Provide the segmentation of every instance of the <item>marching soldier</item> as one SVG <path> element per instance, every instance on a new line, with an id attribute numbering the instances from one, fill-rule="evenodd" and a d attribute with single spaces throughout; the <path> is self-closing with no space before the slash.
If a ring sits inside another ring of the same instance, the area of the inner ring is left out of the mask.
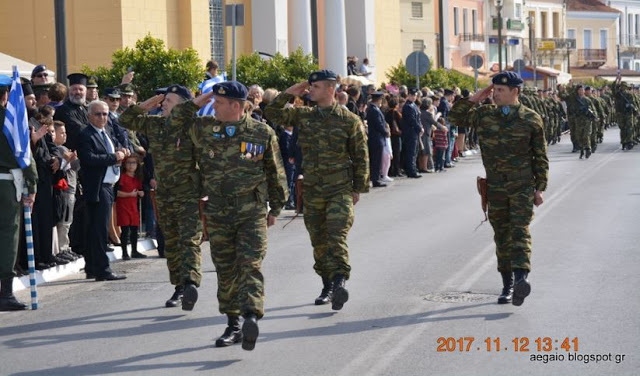
<path id="1" fill-rule="evenodd" d="M 158 213 L 156 213 L 165 238 L 165 253 L 171 284 L 175 286 L 174 294 L 165 302 L 165 307 L 175 307 L 181 304 L 183 310 L 192 310 L 198 298 L 197 288 L 202 281 L 200 240 L 202 235 L 201 222 L 198 217 L 198 202 L 201 196 L 199 190 L 201 185 L 198 173 L 198 160 L 199 154 L 190 138 L 182 129 L 171 126 L 166 120 L 174 106 L 192 98 L 189 90 L 182 86 L 174 85 L 167 88 L 167 95 L 157 95 L 143 102 L 138 106 L 134 105 L 125 110 L 119 117 L 120 123 L 127 129 L 144 133 L 149 139 L 150 151 L 154 156 L 154 162 L 157 184 L 156 192 Z M 147 115 L 147 112 L 157 108 L 162 101 L 162 115 Z"/>
<path id="2" fill-rule="evenodd" d="M 496 251 L 498 262 L 498 270 L 502 275 L 503 289 L 497 303 L 505 304 L 511 301 L 513 305 L 520 306 L 529 294 L 531 287 L 527 279 L 531 266 L 530 259 L 532 246 L 529 225 L 533 217 L 533 205 L 540 206 L 543 202 L 543 194 L 547 186 L 549 163 L 542 119 L 537 113 L 519 103 L 518 97 L 523 81 L 516 72 L 502 72 L 493 77 L 493 84 L 468 99 L 462 99 L 453 106 L 449 115 L 453 122 L 462 125 L 476 128 L 482 152 L 482 158 L 487 176 L 487 197 L 489 205 L 489 220 L 495 232 Z M 496 105 L 478 105 L 492 94 Z"/>
<path id="3" fill-rule="evenodd" d="M 204 194 L 209 197 L 204 211 L 211 248 L 211 255 L 217 271 L 219 311 L 228 316 L 228 326 L 221 337 L 216 340 L 216 347 L 225 347 L 241 341 L 243 350 L 253 350 L 259 333 L 257 321 L 264 316 L 264 279 L 260 268 L 267 249 L 267 227 L 274 224 L 284 205 L 288 196 L 286 179 L 277 138 L 274 130 L 266 124 L 256 121 L 243 111 L 248 92 L 244 85 L 234 80 L 215 84 L 211 91 L 185 103 L 176 106 L 169 121 L 170 127 L 185 131 L 200 152 L 200 170 Z M 216 99 L 213 104 L 216 116 L 195 116 L 198 109 L 208 103 L 212 96 Z M 244 323 L 240 331 L 239 315 L 244 316 Z M 267 200 L 270 208 L 267 212 Z"/>
<path id="4" fill-rule="evenodd" d="M 304 158 L 303 162 L 304 176 L 303 184 L 304 221 L 312 243 L 315 263 L 314 268 L 317 274 L 322 278 L 323 288 L 320 295 L 314 302 L 318 305 L 332 303 L 332 309 L 340 310 L 350 297 L 344 283 L 349 278 L 351 269 L 346 238 L 354 220 L 354 206 L 358 201 L 361 193 L 369 192 L 369 161 L 366 136 L 360 119 L 336 103 L 334 98 L 337 76 L 333 71 L 321 70 L 311 74 L 307 82 L 296 84 L 289 88 L 266 107 L 265 115 L 274 122 L 299 127 L 299 140 Z M 285 109 L 286 103 L 295 96 L 301 97 L 308 92 L 317 106 Z"/>
<path id="5" fill-rule="evenodd" d="M 621 82 L 621 77 L 620 74 L 611 86 L 615 103 L 616 114 L 617 114 L 616 120 L 620 129 L 620 141 L 622 145 L 622 150 L 630 150 L 634 147 L 633 138 L 633 130 L 638 112 L 637 108 L 633 102 L 632 94 L 629 91 L 629 87 L 626 82 Z"/>

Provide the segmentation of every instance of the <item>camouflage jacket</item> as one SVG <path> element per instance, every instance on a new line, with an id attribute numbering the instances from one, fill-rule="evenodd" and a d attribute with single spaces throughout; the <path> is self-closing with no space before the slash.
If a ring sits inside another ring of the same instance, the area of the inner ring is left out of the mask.
<path id="1" fill-rule="evenodd" d="M 521 105 L 510 106 L 512 111 L 506 116 L 501 113 L 496 105 L 484 105 L 476 106 L 470 101 L 464 99 L 456 102 L 450 112 L 449 116 L 453 121 L 468 127 L 475 127 L 478 135 L 483 163 L 488 176 L 490 175 L 511 174 L 530 170 L 533 175 L 536 190 L 541 191 L 546 190 L 548 178 L 549 162 L 547 155 L 547 147 L 542 120 L 538 114 L 525 106 Z"/>
<path id="2" fill-rule="evenodd" d="M 262 202 L 269 201 L 271 216 L 278 216 L 286 201 L 288 194 L 286 178 L 278 142 L 275 131 L 266 124 L 257 121 L 246 115 L 239 122 L 227 123 L 216 120 L 213 116 L 196 116 L 197 107 L 191 100 L 176 106 L 170 115 L 169 122 L 171 128 L 180 129 L 189 136 L 201 154 L 199 160 L 204 194 L 209 197 L 210 202 L 240 200 L 253 197 Z"/>
<path id="3" fill-rule="evenodd" d="M 120 122 L 127 130 L 139 132 L 146 135 L 149 141 L 149 152 L 153 154 L 155 175 L 158 185 L 158 194 L 164 196 L 165 192 L 171 195 L 181 194 L 189 194 L 188 198 L 202 197 L 200 178 L 198 172 L 199 167 L 198 162 L 199 153 L 188 135 L 180 128 L 172 127 L 168 122 L 167 118 L 157 115 L 146 115 L 144 110 L 138 106 L 132 106 L 120 115 Z"/>
<path id="4" fill-rule="evenodd" d="M 369 191 L 369 160 L 366 136 L 363 125 L 360 118 L 339 105 L 335 104 L 328 108 L 311 107 L 291 108 L 284 109 L 285 105 L 293 96 L 283 92 L 271 102 L 265 109 L 265 116 L 273 122 L 298 127 L 299 131 L 299 143 L 302 149 L 305 193 L 324 196 L 347 192 L 353 192 L 364 193 Z"/>

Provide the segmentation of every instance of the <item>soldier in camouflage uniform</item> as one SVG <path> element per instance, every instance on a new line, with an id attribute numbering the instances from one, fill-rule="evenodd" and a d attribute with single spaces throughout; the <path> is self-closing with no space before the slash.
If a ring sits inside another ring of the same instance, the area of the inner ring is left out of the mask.
<path id="1" fill-rule="evenodd" d="M 482 158 L 487 176 L 487 196 L 489 208 L 489 219 L 495 233 L 496 251 L 498 262 L 498 268 L 503 280 L 503 291 L 497 302 L 503 304 L 512 301 L 513 305 L 519 306 L 529 294 L 531 287 L 527 279 L 530 270 L 531 240 L 529 225 L 533 217 L 533 206 L 543 204 L 543 192 L 547 186 L 549 163 L 542 119 L 538 114 L 518 102 L 518 94 L 523 81 L 516 72 L 503 72 L 494 76 L 492 85 L 469 98 L 456 102 L 449 115 L 453 122 L 466 126 L 476 128 L 482 152 Z M 476 105 L 491 95 L 492 89 L 495 105 Z"/>
<path id="2" fill-rule="evenodd" d="M 621 78 L 619 75 L 615 81 L 611 86 L 615 103 L 615 107 L 617 116 L 616 120 L 620 129 L 620 138 L 623 150 L 630 150 L 634 147 L 633 136 L 633 129 L 637 120 L 636 117 L 638 113 L 638 110 L 634 103 L 632 95 L 626 82 L 621 82 Z"/>
<path id="3" fill-rule="evenodd" d="M 120 122 L 125 128 L 146 134 L 149 140 L 150 151 L 154 156 L 154 164 L 157 181 L 156 196 L 158 213 L 156 213 L 165 238 L 165 253 L 171 284 L 175 286 L 175 291 L 169 300 L 165 302 L 165 307 L 175 307 L 182 302 L 182 310 L 192 310 L 198 296 L 197 291 L 202 279 L 200 242 L 202 235 L 202 226 L 198 216 L 198 201 L 201 196 L 199 190 L 201 185 L 198 173 L 198 160 L 199 154 L 187 134 L 181 129 L 172 126 L 166 121 L 174 106 L 191 98 L 190 92 L 182 86 L 174 85 L 167 88 L 167 95 L 157 95 L 140 104 L 129 108 L 120 115 Z M 162 115 L 147 115 L 148 111 L 155 109 L 162 102 Z"/>
<path id="4" fill-rule="evenodd" d="M 347 234 L 353 223 L 354 217 L 354 205 L 358 202 L 360 193 L 368 192 L 369 186 L 369 162 L 367 143 L 363 125 L 360 119 L 336 103 L 334 97 L 337 76 L 333 71 L 323 70 L 311 74 L 308 81 L 297 84 L 289 88 L 266 107 L 265 115 L 274 122 L 299 127 L 299 142 L 302 147 L 304 176 L 303 184 L 304 220 L 314 249 L 315 271 L 323 280 L 323 289 L 315 304 L 320 305 L 332 302 L 332 309 L 339 310 L 348 299 L 348 292 L 345 287 L 345 282 L 349 277 L 351 268 L 348 259 Z M 284 109 L 287 102 L 295 96 L 302 96 L 308 91 L 316 106 Z"/>
<path id="5" fill-rule="evenodd" d="M 201 152 L 200 169 L 204 192 L 208 197 L 204 212 L 211 248 L 212 259 L 217 271 L 219 311 L 228 316 L 228 326 L 221 337 L 216 340 L 216 347 L 229 346 L 242 340 L 242 349 L 253 350 L 259 333 L 257 321 L 264 316 L 264 279 L 260 268 L 267 249 L 267 227 L 274 224 L 288 197 L 286 177 L 275 131 L 266 124 L 256 121 L 243 111 L 248 92 L 244 85 L 234 80 L 214 85 L 211 92 L 202 95 L 193 100 L 177 106 L 171 114 L 170 126 L 185 131 Z M 209 102 L 212 95 L 215 99 L 214 106 L 216 117 L 208 116 L 196 117 L 196 111 Z M 240 330 L 239 315 L 244 316 L 244 324 Z M 267 200 L 271 209 L 267 213 Z"/>

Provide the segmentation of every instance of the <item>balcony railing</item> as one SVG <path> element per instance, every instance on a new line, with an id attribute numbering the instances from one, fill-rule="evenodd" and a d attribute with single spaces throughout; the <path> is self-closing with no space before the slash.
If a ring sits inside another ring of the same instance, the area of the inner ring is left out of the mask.
<path id="1" fill-rule="evenodd" d="M 607 49 L 578 49 L 578 60 L 585 62 L 606 62 L 607 58 Z"/>
<path id="2" fill-rule="evenodd" d="M 459 34 L 459 42 L 467 42 L 471 41 L 484 42 L 486 37 L 482 34 Z"/>

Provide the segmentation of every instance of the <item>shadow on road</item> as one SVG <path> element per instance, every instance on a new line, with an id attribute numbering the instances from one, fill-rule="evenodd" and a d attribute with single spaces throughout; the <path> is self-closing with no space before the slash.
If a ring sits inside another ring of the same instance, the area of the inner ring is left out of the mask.
<path id="1" fill-rule="evenodd" d="M 66 366 L 46 369 L 38 371 L 29 371 L 13 373 L 10 375 L 15 376 L 30 375 L 28 376 L 41 375 L 51 376 L 56 375 L 96 375 L 115 374 L 127 372 L 143 372 L 155 370 L 159 370 L 176 369 L 176 374 L 180 372 L 178 369 L 185 368 L 190 372 L 197 371 L 209 371 L 228 366 L 241 360 L 238 359 L 219 361 L 175 362 L 165 362 L 154 364 L 145 364 L 135 365 L 132 363 L 142 362 L 157 359 L 162 359 L 166 357 L 209 349 L 212 347 L 209 345 L 199 347 L 178 349 L 150 354 L 145 354 L 123 359 L 112 360 L 108 361 L 75 366 Z"/>

